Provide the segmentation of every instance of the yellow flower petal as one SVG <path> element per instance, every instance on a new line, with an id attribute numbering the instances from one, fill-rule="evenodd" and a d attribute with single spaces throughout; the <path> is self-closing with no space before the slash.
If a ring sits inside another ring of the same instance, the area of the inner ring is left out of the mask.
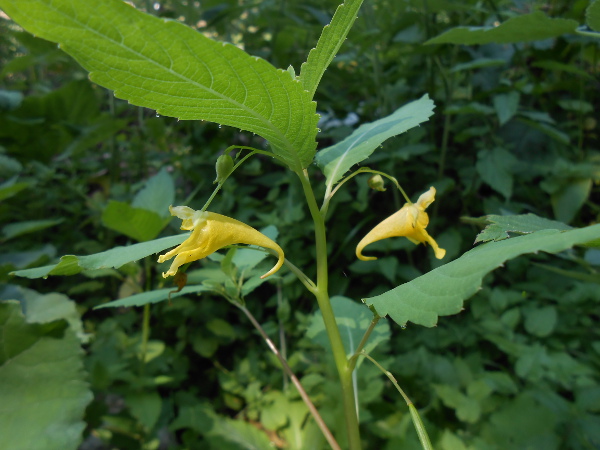
<path id="1" fill-rule="evenodd" d="M 392 237 L 405 237 L 415 244 L 424 243 L 429 243 L 434 250 L 436 258 L 441 259 L 445 256 L 445 250 L 440 248 L 434 239 L 429 235 L 425 229 L 429 222 L 429 217 L 425 210 L 435 199 L 436 188 L 430 187 L 430 189 L 421 195 L 416 203 L 412 204 L 407 203 L 398 211 L 380 223 L 368 233 L 358 244 L 356 250 L 356 256 L 360 259 L 365 261 L 378 259 L 375 257 L 363 256 L 362 251 L 367 245 L 380 240 Z"/>
<path id="2" fill-rule="evenodd" d="M 284 262 L 284 253 L 280 246 L 263 234 L 246 224 L 226 216 L 210 212 L 204 212 L 196 211 L 186 206 L 169 207 L 171 214 L 183 220 L 181 229 L 193 231 L 182 244 L 157 258 L 159 263 L 175 258 L 167 272 L 163 273 L 163 277 L 174 276 L 181 265 L 201 259 L 228 245 L 239 244 L 249 244 L 271 249 L 277 252 L 279 259 L 275 266 L 260 278 L 264 278 L 278 271 Z"/>

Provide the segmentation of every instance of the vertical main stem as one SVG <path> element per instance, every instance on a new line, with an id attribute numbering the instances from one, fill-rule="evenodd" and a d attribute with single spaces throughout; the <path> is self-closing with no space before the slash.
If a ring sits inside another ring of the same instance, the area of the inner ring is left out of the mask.
<path id="1" fill-rule="evenodd" d="M 358 420 L 356 412 L 354 387 L 352 381 L 352 371 L 349 366 L 345 350 L 330 301 L 328 290 L 328 267 L 325 220 L 319 209 L 306 171 L 297 173 L 300 179 L 315 226 L 316 259 L 317 271 L 317 286 L 313 292 L 316 298 L 323 317 L 325 327 L 331 346 L 335 363 L 340 381 L 342 392 L 344 413 L 348 439 L 348 446 L 350 450 L 360 450 L 361 446 Z"/>

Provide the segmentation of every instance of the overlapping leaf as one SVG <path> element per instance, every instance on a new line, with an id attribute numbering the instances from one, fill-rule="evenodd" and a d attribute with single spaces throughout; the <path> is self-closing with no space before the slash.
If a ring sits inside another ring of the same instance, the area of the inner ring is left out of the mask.
<path id="1" fill-rule="evenodd" d="M 557 37 L 569 33 L 574 33 L 579 23 L 573 20 L 558 18 L 550 18 L 540 11 L 514 17 L 497 26 L 473 27 L 457 27 L 449 30 L 429 40 L 424 44 L 442 44 L 446 43 L 453 44 L 479 45 L 483 44 L 496 43 L 500 44 L 509 43 L 525 42 L 535 40 L 540 40 Z"/>
<path id="2" fill-rule="evenodd" d="M 162 251 L 180 244 L 189 236 L 189 232 L 184 234 L 176 235 L 124 247 L 118 247 L 96 254 L 84 256 L 66 255 L 62 257 L 59 263 L 37 268 L 21 270 L 12 272 L 13 275 L 29 278 L 38 278 L 45 277 L 49 275 L 74 275 L 85 270 L 93 270 L 109 268 L 118 268 L 130 262 L 135 261 Z"/>
<path id="3" fill-rule="evenodd" d="M 414 127 L 427 120 L 433 113 L 434 104 L 427 94 L 422 97 L 401 107 L 390 115 L 374 122 L 363 124 L 344 140 L 317 153 L 316 161 L 323 171 L 327 179 L 327 185 L 331 186 L 341 179 L 344 174 L 354 165 L 369 157 L 381 143 L 391 137 L 402 133 Z"/>
<path id="4" fill-rule="evenodd" d="M 358 11 L 364 0 L 348 0 L 341 4 L 337 9 L 329 25 L 325 26 L 316 47 L 310 51 L 307 61 L 302 65 L 301 69 L 300 80 L 305 90 L 309 91 L 312 98 L 325 71 L 336 55 L 344 41 L 357 16 Z"/>
<path id="5" fill-rule="evenodd" d="M 462 310 L 464 301 L 475 293 L 481 286 L 483 277 L 491 271 L 501 266 L 505 261 L 526 253 L 542 251 L 550 253 L 556 253 L 572 247 L 600 239 L 600 224 L 584 228 L 561 232 L 555 229 L 538 231 L 527 235 L 484 244 L 464 254 L 460 258 L 378 296 L 362 299 L 366 304 L 374 306 L 380 316 L 388 315 L 400 325 L 405 325 L 408 321 L 428 327 L 435 326 L 439 316 L 455 314 Z"/>
<path id="6" fill-rule="evenodd" d="M 315 152 L 318 115 L 314 114 L 316 106 L 300 82 L 293 80 L 287 72 L 276 69 L 263 59 L 252 57 L 233 45 L 216 42 L 179 22 L 160 19 L 140 12 L 121 0 L 99 0 L 92 2 L 72 0 L 0 0 L 0 7 L 14 20 L 31 33 L 59 44 L 63 50 L 71 55 L 89 72 L 92 81 L 115 91 L 116 96 L 127 100 L 132 104 L 154 109 L 160 114 L 185 119 L 207 120 L 253 132 L 268 140 L 276 153 L 295 171 L 311 164 Z"/>

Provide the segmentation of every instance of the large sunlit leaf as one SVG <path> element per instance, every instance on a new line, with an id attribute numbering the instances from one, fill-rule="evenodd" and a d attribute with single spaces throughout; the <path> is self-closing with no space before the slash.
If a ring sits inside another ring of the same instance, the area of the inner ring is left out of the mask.
<path id="1" fill-rule="evenodd" d="M 555 229 L 538 231 L 527 235 L 481 245 L 453 261 L 411 281 L 380 295 L 362 300 L 368 305 L 372 305 L 381 316 L 389 315 L 394 321 L 403 326 L 409 321 L 428 327 L 435 326 L 439 316 L 456 314 L 462 310 L 464 301 L 480 289 L 483 277 L 488 273 L 501 266 L 508 260 L 524 254 L 542 251 L 550 253 L 557 253 L 572 247 L 600 239 L 600 224 L 584 228 L 565 231 L 560 231 Z"/>
<path id="2" fill-rule="evenodd" d="M 433 114 L 434 102 L 426 95 L 401 107 L 392 114 L 377 121 L 361 125 L 349 136 L 340 142 L 317 153 L 316 161 L 323 171 L 327 179 L 327 185 L 331 186 L 341 179 L 344 174 L 354 165 L 368 158 L 382 142 L 393 136 L 400 134 L 426 121 Z"/>
<path id="3" fill-rule="evenodd" d="M 61 258 L 59 263 L 37 268 L 15 271 L 10 274 L 28 278 L 36 278 L 45 277 L 49 275 L 74 275 L 79 273 L 84 270 L 93 270 L 111 268 L 118 268 L 130 262 L 135 261 L 162 251 L 168 248 L 181 244 L 190 234 L 186 233 L 123 247 L 116 247 L 110 250 L 95 254 L 84 256 L 66 255 Z"/>
<path id="4" fill-rule="evenodd" d="M 0 302 L 0 420 L 0 441 L 3 449 L 77 449 L 85 426 L 83 419 L 86 406 L 93 399 L 85 379 L 80 342 L 65 319 L 48 319 L 48 314 L 41 309 L 35 318 L 22 315 L 20 302 L 15 301 Z"/>
<path id="5" fill-rule="evenodd" d="M 338 7 L 329 25 L 325 26 L 316 47 L 310 51 L 307 61 L 302 65 L 299 79 L 304 89 L 310 93 L 312 98 L 325 71 L 334 58 L 343 43 L 357 16 L 358 11 L 364 0 L 346 0 L 343 4 Z"/>
<path id="6" fill-rule="evenodd" d="M 550 18 L 540 11 L 530 13 L 511 18 L 497 26 L 471 27 L 457 27 L 449 30 L 425 42 L 425 44 L 454 44 L 479 45 L 493 43 L 504 44 L 540 40 L 557 37 L 565 34 L 574 33 L 579 23 L 573 20 L 558 18 Z"/>
<path id="7" fill-rule="evenodd" d="M 98 0 L 91 2 L 72 0 L 0 0 L 0 7 L 18 24 L 35 35 L 57 43 L 89 72 L 91 81 L 115 91 L 116 96 L 127 100 L 132 104 L 156 110 L 158 114 L 185 119 L 206 120 L 253 132 L 268 140 L 276 154 L 283 158 L 290 167 L 296 170 L 306 167 L 312 162 L 315 150 L 318 117 L 315 113 L 316 106 L 299 81 L 293 79 L 288 72 L 277 69 L 261 58 L 251 56 L 235 46 L 214 41 L 180 22 L 162 19 L 140 12 L 121 0 Z"/>
<path id="8" fill-rule="evenodd" d="M 141 208 L 137 208 L 123 202 L 115 201 L 111 200 L 103 212 L 101 218 L 104 225 L 109 228 L 141 242 L 150 240 L 155 238 L 166 225 L 169 222 L 160 217 L 156 212 Z"/>

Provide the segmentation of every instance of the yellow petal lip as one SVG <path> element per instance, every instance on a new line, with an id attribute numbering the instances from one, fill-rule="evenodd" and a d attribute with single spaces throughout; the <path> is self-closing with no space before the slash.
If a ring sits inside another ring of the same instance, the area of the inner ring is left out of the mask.
<path id="1" fill-rule="evenodd" d="M 246 224 L 229 217 L 215 213 L 196 211 L 186 206 L 170 206 L 169 209 L 172 215 L 182 219 L 181 229 L 193 231 L 190 235 L 182 244 L 157 258 L 159 263 L 175 258 L 167 272 L 162 274 L 165 278 L 176 274 L 179 267 L 184 264 L 204 258 L 218 250 L 229 245 L 240 244 L 254 245 L 274 250 L 278 256 L 278 260 L 275 266 L 260 278 L 272 275 L 280 269 L 285 260 L 284 253 L 280 246 L 262 233 Z"/>
<path id="2" fill-rule="evenodd" d="M 398 211 L 384 220 L 376 226 L 366 235 L 362 239 L 357 246 L 356 253 L 357 258 L 364 261 L 376 260 L 376 257 L 366 256 L 362 254 L 363 249 L 368 245 L 374 242 L 391 237 L 405 237 L 415 244 L 424 243 L 429 243 L 432 247 L 437 259 L 442 259 L 445 255 L 446 251 L 438 246 L 437 242 L 429 235 L 425 229 L 429 222 L 429 217 L 425 210 L 435 199 L 436 190 L 433 186 L 427 191 L 420 196 L 417 202 L 413 204 L 407 203 Z"/>

